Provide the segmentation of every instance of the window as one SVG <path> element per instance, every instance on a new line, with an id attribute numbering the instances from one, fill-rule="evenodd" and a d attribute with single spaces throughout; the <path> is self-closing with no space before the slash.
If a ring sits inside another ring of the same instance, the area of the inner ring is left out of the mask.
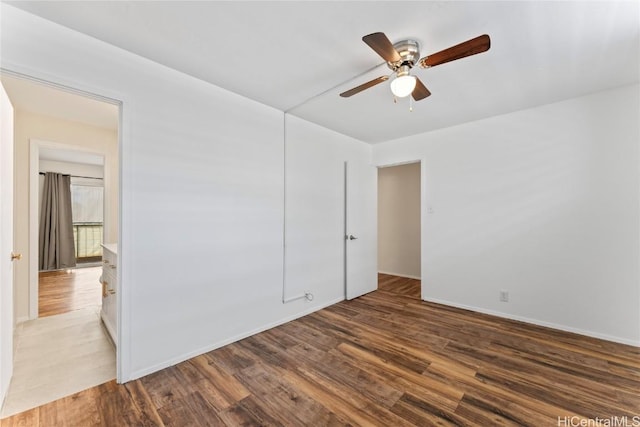
<path id="1" fill-rule="evenodd" d="M 103 229 L 103 203 L 104 191 L 102 184 L 102 180 L 91 180 L 96 182 L 86 183 L 87 182 L 75 183 L 72 181 L 71 187 L 72 215 L 74 231 L 76 258 L 78 263 L 95 261 L 100 259 L 102 255 Z"/>

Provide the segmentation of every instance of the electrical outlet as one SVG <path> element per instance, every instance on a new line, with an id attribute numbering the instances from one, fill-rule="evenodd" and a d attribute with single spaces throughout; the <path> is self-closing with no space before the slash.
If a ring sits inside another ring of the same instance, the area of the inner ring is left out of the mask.
<path id="1" fill-rule="evenodd" d="M 503 302 L 508 302 L 509 300 L 509 292 L 506 290 L 501 290 L 500 293 L 500 301 Z"/>

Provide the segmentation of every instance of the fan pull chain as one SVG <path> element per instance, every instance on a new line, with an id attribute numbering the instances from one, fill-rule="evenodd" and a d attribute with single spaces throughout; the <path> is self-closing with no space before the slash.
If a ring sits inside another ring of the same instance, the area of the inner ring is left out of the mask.
<path id="1" fill-rule="evenodd" d="M 409 111 L 412 112 L 413 110 L 413 97 L 411 96 L 409 96 Z"/>

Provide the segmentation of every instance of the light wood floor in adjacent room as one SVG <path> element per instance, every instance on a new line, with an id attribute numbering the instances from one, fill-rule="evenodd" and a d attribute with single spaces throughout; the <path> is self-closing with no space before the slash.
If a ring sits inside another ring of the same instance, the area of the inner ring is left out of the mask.
<path id="1" fill-rule="evenodd" d="M 15 333 L 16 345 L 13 374 L 1 413 L 3 417 L 18 413 L 62 398 L 116 378 L 116 361 L 115 348 L 101 322 L 99 311 L 101 307 L 95 305 L 63 314 L 49 316 L 27 321 L 19 324 Z M 5 425 L 3 419 L 0 424 Z"/>
<path id="2" fill-rule="evenodd" d="M 101 286 L 99 281 L 101 267 L 39 273 L 39 318 L 20 323 L 16 326 L 13 376 L 0 415 L 6 416 L 30 409 L 114 379 L 116 372 L 115 349 L 100 320 Z"/>
<path id="3" fill-rule="evenodd" d="M 2 421 L 5 427 L 16 425 L 42 426 L 209 425 L 281 425 L 288 426 L 355 425 L 401 426 L 406 425 L 458 425 L 481 426 L 508 425 L 555 426 L 573 416 L 596 419 L 640 416 L 640 349 L 420 301 L 418 281 L 382 276 L 379 290 L 352 301 L 346 301 L 124 385 L 110 382 Z"/>
<path id="4" fill-rule="evenodd" d="M 48 271 L 39 273 L 39 317 L 43 317 L 60 314 L 88 307 L 102 304 L 101 287 L 99 280 L 101 272 L 101 267 L 90 267 L 86 268 L 79 268 L 68 270 Z"/>

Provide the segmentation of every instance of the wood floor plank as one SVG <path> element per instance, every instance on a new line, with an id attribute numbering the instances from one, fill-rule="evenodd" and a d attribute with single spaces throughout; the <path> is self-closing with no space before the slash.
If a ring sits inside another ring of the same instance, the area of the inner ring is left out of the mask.
<path id="1" fill-rule="evenodd" d="M 192 391 L 199 391 L 203 397 L 204 396 L 208 403 L 219 410 L 222 410 L 229 407 L 234 404 L 235 400 L 231 398 L 212 382 L 211 381 L 209 376 L 205 374 L 194 364 L 193 360 L 188 360 L 177 365 L 178 370 L 183 374 L 182 381 L 189 384 Z"/>
<path id="2" fill-rule="evenodd" d="M 558 425 L 558 418 L 588 423 L 588 419 L 640 415 L 640 349 L 419 300 L 420 281 L 381 274 L 379 290 L 350 301 L 346 301 L 123 385 L 110 382 L 3 420 L 1 426 L 170 426 L 174 425 L 281 426 L 301 425 L 344 426 L 450 426 L 533 426 Z"/>
<path id="3" fill-rule="evenodd" d="M 364 407 L 360 405 L 356 401 L 355 405 L 348 399 L 343 399 L 340 395 L 330 388 L 327 388 L 324 382 L 305 369 L 301 368 L 295 371 L 284 371 L 280 373 L 285 379 L 309 396 L 323 404 L 327 408 L 340 417 L 349 421 L 344 425 L 351 425 L 372 426 L 376 425 L 376 418 L 364 411 Z"/>
<path id="4" fill-rule="evenodd" d="M 504 407 L 511 406 L 519 407 L 519 412 L 529 412 L 537 417 L 545 420 L 545 423 L 537 425 L 547 425 L 549 420 L 560 415 L 573 417 L 584 418 L 584 415 L 572 412 L 560 406 L 529 397 L 495 385 L 487 383 L 476 377 L 461 373 L 452 364 L 444 365 L 437 363 L 432 363 L 423 375 L 443 381 L 449 381 L 451 384 L 461 388 L 464 391 L 463 402 L 466 397 L 475 395 L 482 396 L 489 396 L 490 401 L 495 402 L 504 402 L 510 405 L 503 404 Z"/>
<path id="5" fill-rule="evenodd" d="M 100 415 L 102 425 L 144 425 L 141 414 L 137 409 L 135 403 L 131 398 L 129 391 L 125 386 L 119 386 L 114 380 L 99 386 L 94 395 L 96 404 Z M 93 389 L 90 389 L 80 393 L 88 393 Z M 79 403 L 81 411 L 83 406 Z M 69 418 L 76 420 L 73 416 Z"/>
<path id="6" fill-rule="evenodd" d="M 225 370 L 232 375 L 236 372 L 247 367 L 251 366 L 256 363 L 255 359 L 243 356 L 238 347 L 236 346 L 226 346 L 216 350 L 211 354 L 215 354 L 215 364 L 220 368 Z"/>
<path id="7" fill-rule="evenodd" d="M 98 306 L 102 304 L 101 286 L 99 282 L 102 267 L 87 267 L 85 268 L 76 268 L 67 270 L 45 271 L 39 273 L 38 302 L 39 317 L 43 317 L 61 314 L 91 306 Z"/>
<path id="8" fill-rule="evenodd" d="M 192 426 L 215 427 L 225 425 L 216 410 L 196 391 L 180 398 L 173 400 L 158 410 L 165 426 Z"/>
<path id="9" fill-rule="evenodd" d="M 230 426 L 254 426 L 258 425 L 263 426 L 284 426 L 283 423 L 267 413 L 260 403 L 255 400 L 252 395 L 231 406 L 220 413 L 220 417 L 224 423 Z"/>
<path id="10" fill-rule="evenodd" d="M 205 395 L 207 399 L 211 399 L 213 405 L 220 408 L 226 408 L 250 395 L 249 391 L 232 375 L 217 366 L 215 361 L 207 353 L 183 363 L 193 365 L 194 368 L 198 370 L 205 380 L 203 384 L 203 389 L 210 390 Z"/>
<path id="11" fill-rule="evenodd" d="M 577 363 L 569 356 L 566 360 L 567 368 L 558 368 L 560 360 L 546 357 L 544 353 L 538 356 L 535 352 L 505 351 L 498 351 L 490 353 L 500 362 L 500 368 L 531 378 L 528 372 L 534 371 L 538 374 L 533 378 L 542 383 L 553 381 L 558 389 L 574 392 L 581 392 L 585 394 L 591 394 L 596 387 L 599 391 L 598 395 L 600 399 L 608 399 L 615 402 L 620 399 L 620 394 L 627 394 L 638 395 L 636 387 L 638 382 L 633 380 L 629 381 L 625 376 L 608 372 L 606 362 L 601 369 L 601 363 L 596 363 L 597 367 L 594 368 L 593 363 Z M 574 375 L 578 371 L 580 375 Z"/>
<path id="12" fill-rule="evenodd" d="M 340 342 L 334 337 L 327 335 L 305 326 L 298 322 L 289 322 L 281 328 L 275 328 L 269 331 L 277 339 L 281 339 L 281 337 L 286 336 L 292 337 L 298 344 L 311 343 L 317 348 L 326 351 L 328 351 L 338 346 Z"/>
<path id="13" fill-rule="evenodd" d="M 73 414 L 68 414 L 65 410 L 62 399 L 44 405 L 40 407 L 38 421 L 40 426 L 58 426 L 63 427 L 68 426 L 71 422 Z"/>
<path id="14" fill-rule="evenodd" d="M 457 411 L 457 415 L 475 413 L 473 420 L 477 420 L 480 413 L 487 420 L 492 420 L 498 424 L 538 427 L 539 426 L 557 426 L 557 417 L 549 416 L 536 411 L 528 406 L 523 405 L 522 402 L 515 402 L 501 397 L 489 396 L 485 394 L 479 396 L 473 393 L 466 393 L 461 402 L 461 406 L 467 408 L 467 412 L 463 410 Z M 585 418 L 574 415 L 570 415 L 578 417 L 574 419 L 580 420 Z"/>
<path id="15" fill-rule="evenodd" d="M 359 390 L 361 397 L 365 398 L 377 404 L 386 408 L 390 407 L 396 402 L 403 392 L 390 383 L 384 382 L 378 377 L 368 371 L 363 369 L 351 359 L 346 357 L 341 353 L 324 352 L 309 345 L 302 345 L 291 349 L 290 354 L 297 359 L 304 359 L 309 361 L 308 365 L 314 366 L 316 371 L 338 383 L 348 388 Z"/>
<path id="16" fill-rule="evenodd" d="M 552 381 L 543 381 L 539 378 L 529 378 L 525 380 L 515 381 L 512 372 L 507 372 L 496 369 L 489 370 L 481 369 L 476 376 L 479 380 L 487 384 L 492 384 L 520 395 L 532 397 L 538 401 L 562 407 L 572 412 L 581 414 L 589 418 L 609 418 L 616 415 L 632 418 L 635 414 L 610 400 L 603 399 L 601 395 L 595 396 L 583 393 L 574 389 L 558 386 Z"/>
<path id="17" fill-rule="evenodd" d="M 262 402 L 261 406 L 266 409 L 272 418 L 279 418 L 286 425 L 325 425 L 336 419 L 336 415 L 292 384 L 283 379 L 277 368 L 257 364 L 244 370 L 239 376 L 248 389 L 252 390 L 252 395 L 260 396 Z M 283 413 L 289 414 L 283 417 Z"/>
<path id="18" fill-rule="evenodd" d="M 237 378 L 224 370 L 218 367 L 215 358 L 213 358 L 208 354 L 204 354 L 204 355 L 191 359 L 197 367 L 207 374 L 211 382 L 216 385 L 223 395 L 231 402 L 238 402 L 251 394 L 249 392 Z"/>
<path id="19" fill-rule="evenodd" d="M 426 396 L 443 407 L 454 410 L 464 394 L 461 390 L 450 385 L 436 380 L 431 381 L 426 380 L 424 376 L 411 370 L 407 370 L 398 365 L 395 365 L 378 356 L 372 352 L 349 344 L 342 343 L 338 350 L 347 357 L 351 357 L 353 361 L 361 364 L 365 370 L 370 370 L 382 378 L 384 378 L 390 383 L 397 384 L 397 387 L 403 390 L 408 390 Z"/>
<path id="20" fill-rule="evenodd" d="M 353 376 L 349 379 L 342 378 L 346 371 L 325 366 L 328 362 L 315 352 L 315 358 L 303 351 L 297 346 L 291 348 L 286 352 L 278 353 L 275 346 L 261 334 L 242 341 L 248 351 L 254 351 L 261 356 L 264 363 L 269 364 L 283 375 L 293 372 L 299 373 L 305 379 L 297 378 L 293 382 L 306 384 L 308 390 L 314 394 L 318 392 L 318 388 L 330 390 L 330 393 L 339 395 L 343 406 L 346 402 L 350 408 L 355 408 L 348 411 L 351 415 L 355 411 L 359 413 L 365 412 L 369 415 L 358 417 L 357 424 L 376 425 L 374 420 L 387 419 L 390 425 L 403 425 L 403 421 L 397 418 L 389 411 L 376 405 L 372 405 L 376 399 L 366 387 L 366 384 L 359 384 Z M 338 417 L 344 417 L 344 411 L 337 411 Z M 306 351 L 312 351 L 312 346 L 306 345 Z M 277 352 L 278 357 L 273 357 Z M 353 390 L 359 390 L 355 394 Z"/>
<path id="21" fill-rule="evenodd" d="M 94 388 L 92 388 L 61 399 L 60 402 L 64 407 L 65 418 L 75 419 L 76 425 L 96 425 L 100 424 L 101 420 L 100 412 L 96 402 L 99 397 L 98 390 Z"/>
<path id="22" fill-rule="evenodd" d="M 459 403 L 459 404 L 455 412 L 461 419 L 459 425 L 472 427 L 479 426 L 522 426 L 522 424 L 513 420 L 507 418 L 503 416 L 473 405 L 464 400 Z"/>
<path id="23" fill-rule="evenodd" d="M 40 420 L 40 408 L 33 408 L 35 409 L 28 410 L 11 417 L 0 420 L 0 427 L 26 427 L 37 426 L 41 425 Z"/>
<path id="24" fill-rule="evenodd" d="M 132 402 L 140 416 L 143 426 L 163 426 L 164 424 L 146 388 L 145 388 L 140 380 L 134 380 L 127 383 L 124 386 L 129 394 Z"/>
<path id="25" fill-rule="evenodd" d="M 392 411 L 406 419 L 410 419 L 413 424 L 418 425 L 460 426 L 465 424 L 460 416 L 453 411 L 449 410 L 445 410 L 424 396 L 419 397 L 411 393 L 405 393 L 393 407 Z"/>
<path id="26" fill-rule="evenodd" d="M 173 366 L 146 376 L 139 380 L 147 391 L 150 398 L 156 408 L 159 409 L 175 400 L 180 399 L 189 394 L 189 384 L 182 380 L 182 375 L 175 366 Z"/>

